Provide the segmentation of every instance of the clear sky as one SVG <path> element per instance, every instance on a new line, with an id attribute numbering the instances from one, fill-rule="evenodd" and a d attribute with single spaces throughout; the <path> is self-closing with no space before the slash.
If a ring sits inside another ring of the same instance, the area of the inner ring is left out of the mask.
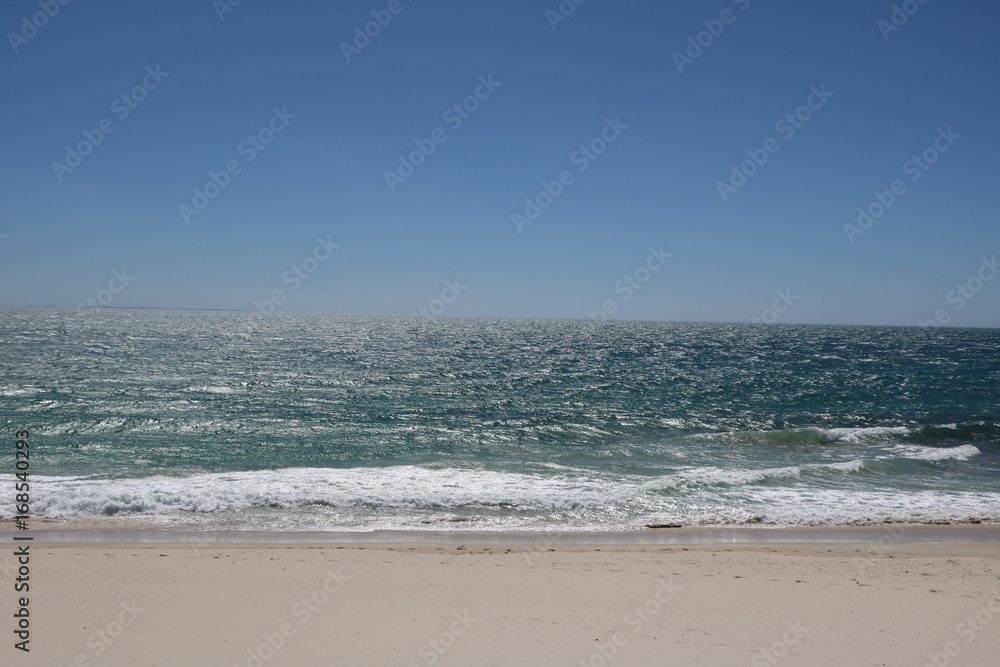
<path id="1" fill-rule="evenodd" d="M 1000 5 L 992 0 L 666 1 L 555 0 L 455 1 L 174 0 L 169 2 L 11 0 L 1 5 L 0 100 L 0 305 L 97 305 L 328 312 L 577 318 L 887 324 L 935 321 L 958 326 L 1000 326 L 1000 218 L 998 102 L 1000 83 Z"/>

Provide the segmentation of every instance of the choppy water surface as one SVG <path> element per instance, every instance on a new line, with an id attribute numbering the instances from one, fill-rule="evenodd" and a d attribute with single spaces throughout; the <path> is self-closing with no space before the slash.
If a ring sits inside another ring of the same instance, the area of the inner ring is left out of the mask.
<path id="1" fill-rule="evenodd" d="M 283 529 L 621 529 L 653 523 L 720 524 L 752 522 L 791 524 L 871 521 L 1000 520 L 1000 330 L 486 319 L 264 314 L 227 312 L 2 308 L 0 312 L 0 402 L 10 438 L 17 427 L 31 429 L 34 514 L 52 517 L 123 517 L 140 524 Z"/>

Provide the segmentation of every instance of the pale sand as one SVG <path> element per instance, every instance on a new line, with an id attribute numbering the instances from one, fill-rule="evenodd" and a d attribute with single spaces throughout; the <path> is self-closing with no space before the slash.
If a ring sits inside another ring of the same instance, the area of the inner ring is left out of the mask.
<path id="1" fill-rule="evenodd" d="M 761 651 L 775 649 L 781 665 L 926 665 L 936 653 L 939 665 L 999 665 L 1000 653 L 1000 542 L 897 543 L 888 540 L 873 556 L 870 544 L 786 544 L 557 546 L 458 544 L 182 545 L 38 542 L 31 545 L 31 653 L 14 651 L 12 572 L 0 569 L 1 664 L 190 666 L 275 665 L 604 665 L 770 665 Z M 276 644 L 283 625 L 288 635 L 265 661 L 248 660 L 270 633 Z M 0 564 L 14 550 L 6 534 Z M 107 646 L 97 631 L 118 636 Z M 300 601 L 313 595 L 311 612 Z"/>

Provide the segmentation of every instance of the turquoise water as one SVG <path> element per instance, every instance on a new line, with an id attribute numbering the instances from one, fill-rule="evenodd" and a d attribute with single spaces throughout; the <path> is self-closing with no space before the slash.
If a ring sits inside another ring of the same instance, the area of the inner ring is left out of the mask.
<path id="1" fill-rule="evenodd" d="M 1000 520 L 1000 330 L 396 317 L 392 316 L 278 315 L 239 312 L 4 308 L 0 310 L 0 401 L 7 430 L 30 428 L 36 517 L 113 517 L 141 525 L 335 530 L 404 529 L 623 529 L 652 523 L 719 524 L 748 523 L 791 524 L 872 521 Z"/>

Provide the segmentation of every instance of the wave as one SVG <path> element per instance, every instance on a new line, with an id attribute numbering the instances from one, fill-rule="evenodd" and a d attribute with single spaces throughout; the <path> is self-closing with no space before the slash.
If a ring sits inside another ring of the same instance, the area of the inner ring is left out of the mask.
<path id="1" fill-rule="evenodd" d="M 48 390 L 42 388 L 30 387 L 16 387 L 4 386 L 0 388 L 0 396 L 9 397 L 31 395 L 40 393 L 44 393 Z"/>
<path id="2" fill-rule="evenodd" d="M 660 477 L 645 484 L 645 488 L 651 489 L 680 488 L 701 485 L 743 486 L 768 481 L 802 477 L 803 473 L 821 474 L 828 471 L 839 473 L 852 473 L 863 469 L 865 462 L 858 460 L 844 461 L 846 462 L 807 464 L 775 468 L 751 469 L 743 468 L 739 469 L 710 467 L 695 468 Z"/>
<path id="3" fill-rule="evenodd" d="M 901 445 L 896 448 L 902 453 L 904 458 L 928 461 L 944 461 L 948 460 L 965 461 L 981 454 L 981 450 L 972 443 L 949 448 L 937 447 L 927 447 L 916 445 Z"/>
<path id="4" fill-rule="evenodd" d="M 938 448 L 913 445 L 901 445 L 896 447 L 893 455 L 864 460 L 856 459 L 840 462 L 809 463 L 791 466 L 768 468 L 735 468 L 703 467 L 680 471 L 648 482 L 643 486 L 651 489 L 680 488 L 695 485 L 714 485 L 737 486 L 755 484 L 785 478 L 800 478 L 804 475 L 823 476 L 831 473 L 844 474 L 872 471 L 901 473 L 917 471 L 928 464 L 949 461 L 965 462 L 981 453 L 975 445 L 967 444 L 950 448 Z"/>
<path id="5" fill-rule="evenodd" d="M 751 431 L 736 431 L 723 434 L 739 441 L 775 445 L 875 444 L 881 445 L 896 443 L 939 444 L 950 441 L 959 440 L 980 442 L 1000 439 L 1000 425 L 985 422 L 962 424 L 948 424 L 929 426 L 884 426 L 820 428 L 816 427 Z"/>
<path id="6" fill-rule="evenodd" d="M 227 394 L 237 393 L 237 389 L 230 386 L 206 385 L 202 385 L 198 386 L 192 386 L 182 389 L 183 392 L 200 393 Z"/>
<path id="7" fill-rule="evenodd" d="M 934 442 L 939 442 L 943 440 L 1000 440 L 1000 424 L 985 422 L 971 422 L 963 424 L 947 424 L 922 427 L 914 435 L 916 439 L 921 441 L 926 440 Z"/>
<path id="8" fill-rule="evenodd" d="M 849 495 L 888 487 L 887 494 L 903 504 L 909 492 L 896 489 L 893 480 L 899 478 L 919 484 L 941 466 L 961 464 L 981 455 L 977 446 L 966 444 L 950 448 L 898 445 L 877 458 L 811 462 L 777 467 L 686 467 L 651 479 L 644 475 L 616 475 L 563 466 L 550 467 L 550 472 L 506 472 L 476 468 L 404 466 L 343 468 L 295 468 L 105 479 L 92 476 L 36 476 L 33 508 L 40 516 L 56 518 L 175 515 L 179 513 L 206 514 L 262 510 L 329 511 L 362 525 L 385 515 L 433 518 L 436 522 L 449 513 L 498 519 L 513 517 L 529 523 L 534 518 L 618 522 L 669 511 L 684 521 L 728 522 L 749 520 L 754 514 L 785 517 L 794 498 L 830 491 Z M 941 490 L 941 511 L 949 507 L 950 495 Z M 764 505 L 758 510 L 746 509 L 757 499 Z M 868 510 L 861 504 L 852 510 L 856 515 Z M 994 510 L 1000 506 L 994 497 Z"/>
<path id="9" fill-rule="evenodd" d="M 882 442 L 907 436 L 913 433 L 913 429 L 906 427 L 856 427 L 826 428 L 811 427 L 807 428 L 766 430 L 760 431 L 741 431 L 728 434 L 738 440 L 764 444 L 789 445 L 818 445 L 834 443 L 842 443 L 857 444 L 867 442 Z"/>
<path id="10" fill-rule="evenodd" d="M 759 519 L 762 523 L 785 525 L 863 523 L 880 523 L 885 521 L 914 522 L 961 522 L 970 519 L 993 521 L 1000 519 L 1000 493 L 948 492 L 932 490 L 909 491 L 911 492 L 804 488 L 793 489 L 782 487 L 778 488 L 756 487 L 743 496 L 753 506 L 760 507 Z"/>
<path id="11" fill-rule="evenodd" d="M 261 507 L 290 508 L 318 505 L 334 507 L 405 508 L 451 509 L 462 508 L 491 508 L 558 510 L 615 503 L 625 497 L 611 481 L 451 468 L 433 469 L 410 466 L 384 468 L 301 468 L 221 473 L 205 473 L 182 477 L 159 476 L 108 480 L 35 476 L 38 494 L 32 508 L 46 517 L 112 516 L 118 514 L 159 514 L 176 511 L 213 512 Z"/>
<path id="12" fill-rule="evenodd" d="M 906 427 L 849 427 L 845 428 L 821 429 L 824 438 L 829 442 L 835 442 L 855 444 L 866 442 L 891 440 L 900 436 L 905 436 L 913 433 L 913 429 Z"/>

